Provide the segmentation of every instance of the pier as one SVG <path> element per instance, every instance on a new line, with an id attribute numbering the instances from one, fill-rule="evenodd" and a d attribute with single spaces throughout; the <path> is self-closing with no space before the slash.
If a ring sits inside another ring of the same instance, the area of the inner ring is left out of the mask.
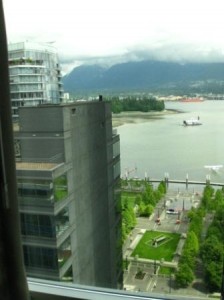
<path id="1" fill-rule="evenodd" d="M 185 184 L 187 189 L 188 187 L 188 185 L 208 185 L 222 187 L 224 186 L 224 182 L 211 182 L 211 180 L 210 175 L 206 175 L 205 181 L 199 180 L 189 180 L 189 177 L 187 173 L 185 179 L 170 179 L 169 174 L 170 173 L 165 173 L 164 175 L 164 179 L 163 179 L 167 187 L 169 186 L 169 183 L 181 184 Z M 161 179 L 156 179 L 150 178 L 145 176 L 145 180 L 151 183 L 157 183 L 161 182 Z"/>
<path id="2" fill-rule="evenodd" d="M 165 177 L 164 181 L 168 187 L 169 183 L 184 184 L 187 186 L 192 184 L 193 185 L 208 185 L 224 187 L 224 183 L 212 182 L 208 179 L 207 180 L 207 177 L 205 181 L 190 180 L 187 178 L 182 180 L 180 179 L 170 179 Z M 161 179 L 154 179 L 148 178 L 147 181 L 151 183 L 158 183 L 162 181 Z"/>
<path id="3" fill-rule="evenodd" d="M 169 177 L 169 173 L 165 173 L 165 174 L 164 178 L 159 178 L 161 179 L 155 178 L 151 178 L 147 176 L 147 173 L 145 173 L 145 178 L 138 178 L 137 176 L 130 178 L 128 178 L 127 174 L 125 177 L 121 177 L 121 178 L 130 182 L 129 186 L 123 188 L 134 190 L 140 190 L 141 188 L 140 186 L 136 186 L 134 182 L 136 182 L 144 180 L 144 181 L 152 184 L 155 183 L 165 182 L 166 188 L 169 188 L 170 183 L 171 184 L 176 184 L 185 185 L 187 190 L 189 185 L 194 185 L 203 186 L 210 185 L 216 187 L 224 187 L 224 182 L 217 182 L 211 181 L 211 179 L 210 175 L 206 175 L 205 180 L 199 179 L 201 180 L 190 180 L 187 173 L 185 179 L 172 179 Z"/>

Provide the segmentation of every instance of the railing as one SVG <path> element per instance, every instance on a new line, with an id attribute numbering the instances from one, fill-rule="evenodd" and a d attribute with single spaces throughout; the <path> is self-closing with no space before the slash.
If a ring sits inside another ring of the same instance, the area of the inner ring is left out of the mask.
<path id="1" fill-rule="evenodd" d="M 9 66 L 24 65 L 43 65 L 43 60 L 35 60 L 28 58 L 21 58 L 19 59 L 10 59 L 9 62 Z"/>
<path id="2" fill-rule="evenodd" d="M 186 186 L 191 184 L 196 185 L 205 185 L 220 186 L 224 186 L 224 181 L 223 183 L 219 182 L 211 182 L 207 177 L 205 181 L 189 180 L 188 178 L 184 179 L 175 179 L 165 178 L 164 180 L 167 186 L 170 183 L 182 184 L 186 184 Z M 148 182 L 153 183 L 158 183 L 162 181 L 161 179 L 147 179 Z"/>
<path id="3" fill-rule="evenodd" d="M 35 296 L 34 299 L 42 300 L 46 299 L 51 300 L 59 299 L 58 300 L 80 299 L 97 300 L 135 300 L 166 300 L 164 299 L 176 300 L 189 299 L 189 297 L 185 295 L 179 295 L 177 296 L 169 294 L 164 294 L 137 292 L 130 292 L 121 290 L 109 289 L 97 287 L 84 286 L 73 284 L 69 284 L 38 279 L 28 278 L 28 283 L 29 289 L 31 296 Z M 204 300 L 209 298 L 204 297 L 196 296 L 198 297 L 191 296 L 190 299 L 193 300 Z"/>

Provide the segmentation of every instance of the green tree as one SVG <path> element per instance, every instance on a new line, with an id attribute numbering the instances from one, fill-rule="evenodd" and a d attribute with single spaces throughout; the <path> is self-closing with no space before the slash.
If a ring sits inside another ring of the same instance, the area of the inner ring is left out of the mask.
<path id="1" fill-rule="evenodd" d="M 122 102 L 117 99 L 118 100 L 111 101 L 112 104 L 111 109 L 113 113 L 118 113 L 122 112 L 123 108 Z"/>
<path id="2" fill-rule="evenodd" d="M 166 194 L 167 191 L 166 192 L 166 188 L 167 190 L 165 182 L 163 181 L 161 181 L 158 186 L 158 192 L 159 190 L 162 195 Z"/>
<path id="3" fill-rule="evenodd" d="M 192 221 L 197 213 L 196 208 L 192 207 L 191 210 L 188 211 L 187 215 L 190 221 Z"/>
<path id="4" fill-rule="evenodd" d="M 216 189 L 215 196 L 215 204 L 216 206 L 219 205 L 223 204 L 223 199 L 224 201 L 223 196 L 223 191 L 219 189 L 217 191 Z"/>
<path id="5" fill-rule="evenodd" d="M 191 231 L 195 233 L 198 238 L 200 237 L 203 225 L 203 221 L 202 216 L 198 215 L 200 214 L 195 214 L 193 220 L 192 218 L 189 226 L 189 232 Z"/>
<path id="6" fill-rule="evenodd" d="M 198 254 L 199 250 L 199 243 L 198 238 L 194 231 L 189 231 L 187 235 L 186 243 L 186 247 L 191 251 L 192 255 L 196 256 Z"/>
<path id="7" fill-rule="evenodd" d="M 154 209 L 152 205 L 148 204 L 146 205 L 142 204 L 145 205 L 141 207 L 141 213 L 140 215 L 145 217 L 149 217 L 152 213 Z"/>
<path id="8" fill-rule="evenodd" d="M 153 111 L 161 111 L 165 109 L 165 105 L 164 101 L 159 101 L 154 97 L 143 97 L 145 98 L 128 97 L 126 98 L 121 100 L 117 97 L 113 97 L 110 101 L 111 101 L 112 111 L 114 113 L 119 113 L 122 111 L 140 111 L 144 112 Z"/>
<path id="9" fill-rule="evenodd" d="M 222 242 L 220 242 L 216 236 L 210 235 L 201 246 L 200 254 L 204 265 L 205 273 L 205 281 L 209 290 L 212 292 L 216 291 L 218 292 L 220 288 L 221 284 L 222 277 L 223 255 L 223 247 Z"/>
<path id="10" fill-rule="evenodd" d="M 222 279 L 222 264 L 218 263 L 214 261 L 211 261 L 211 262 L 207 264 L 205 272 L 205 281 L 210 292 L 219 292 L 221 287 Z"/>
<path id="11" fill-rule="evenodd" d="M 204 189 L 202 199 L 202 205 L 207 209 L 212 209 L 212 199 L 214 195 L 214 188 L 211 186 L 210 185 L 206 185 L 206 187 Z"/>
<path id="12" fill-rule="evenodd" d="M 145 212 L 147 216 L 149 216 L 153 213 L 154 209 L 154 207 L 152 205 L 148 204 L 145 209 Z"/>
<path id="13" fill-rule="evenodd" d="M 196 235 L 193 231 L 189 231 L 191 232 L 188 232 L 184 247 L 182 253 L 180 261 L 180 263 L 186 263 L 192 270 L 193 271 L 195 267 L 196 262 L 196 258 L 198 254 L 199 250 L 199 244 L 198 239 Z"/>
<path id="14" fill-rule="evenodd" d="M 181 287 L 185 288 L 185 287 L 189 286 L 189 285 L 194 279 L 194 275 L 191 269 L 188 265 L 184 263 L 185 264 L 181 264 L 178 270 L 175 275 L 175 279 L 178 286 Z"/>
<path id="15" fill-rule="evenodd" d="M 144 205 L 150 204 L 154 206 L 156 203 L 157 202 L 156 199 L 153 188 L 153 186 L 149 184 L 147 184 L 145 190 L 145 191 L 142 195 L 142 201 L 146 204 Z"/>
<path id="16" fill-rule="evenodd" d="M 129 232 L 133 229 L 136 224 L 136 219 L 133 209 L 129 209 L 131 208 L 127 209 L 123 212 L 123 221 L 126 226 L 128 232 Z"/>
<path id="17" fill-rule="evenodd" d="M 145 205 L 143 201 L 141 201 L 139 205 L 138 210 L 139 216 L 143 216 L 144 214 L 146 205 Z"/>
<path id="18" fill-rule="evenodd" d="M 154 193 L 154 198 L 156 201 L 157 202 L 161 199 L 163 195 L 159 190 L 155 190 Z"/>
<path id="19" fill-rule="evenodd" d="M 124 197 L 122 200 L 122 204 L 123 210 L 125 210 L 131 208 L 132 208 L 131 204 L 128 197 Z"/>
<path id="20" fill-rule="evenodd" d="M 213 187 L 210 185 L 206 185 L 206 186 L 203 192 L 204 194 L 208 194 L 211 198 L 214 194 L 214 190 L 215 191 Z"/>
<path id="21" fill-rule="evenodd" d="M 135 204 L 139 206 L 142 201 L 142 197 L 139 195 L 137 195 L 135 199 Z"/>
<path id="22" fill-rule="evenodd" d="M 223 256 L 223 247 L 221 241 L 219 241 L 217 237 L 212 235 L 208 237 L 201 246 L 200 253 L 202 259 L 204 263 L 205 264 L 206 264 L 212 261 L 217 262 L 222 262 Z"/>
<path id="23" fill-rule="evenodd" d="M 219 226 L 216 225 L 216 222 L 212 222 L 214 223 L 210 225 L 207 231 L 207 237 L 211 236 L 215 236 L 215 237 L 219 239 L 217 240 L 221 240 L 223 239 L 223 235 L 221 231 L 220 230 Z"/>

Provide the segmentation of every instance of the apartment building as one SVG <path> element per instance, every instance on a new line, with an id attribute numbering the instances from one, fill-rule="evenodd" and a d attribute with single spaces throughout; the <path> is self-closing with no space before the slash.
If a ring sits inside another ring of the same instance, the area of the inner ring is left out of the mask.
<path id="1" fill-rule="evenodd" d="M 119 137 L 112 129 L 110 104 L 98 101 L 92 102 L 78 102 L 74 104 L 48 105 L 42 105 L 35 107 L 20 107 L 19 112 L 19 126 L 14 134 L 16 153 L 16 163 L 22 234 L 22 238 L 26 270 L 29 277 L 36 277 L 54 280 L 71 280 L 80 284 L 118 288 L 122 286 L 122 254 L 120 198 L 119 186 L 120 172 L 120 146 Z"/>
<path id="2" fill-rule="evenodd" d="M 8 46 L 9 71 L 10 87 L 10 96 L 12 104 L 12 115 L 14 120 L 18 118 L 18 107 L 25 106 L 33 106 L 45 103 L 61 103 L 63 98 L 63 93 L 61 77 L 61 71 L 56 50 L 51 43 L 45 44 L 37 43 L 26 41 L 27 42 L 13 43 L 9 43 Z"/>

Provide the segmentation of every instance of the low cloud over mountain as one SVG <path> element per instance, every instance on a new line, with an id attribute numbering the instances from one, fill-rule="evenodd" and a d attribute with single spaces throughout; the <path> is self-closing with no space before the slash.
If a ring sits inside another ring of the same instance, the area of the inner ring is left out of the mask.
<path id="1" fill-rule="evenodd" d="M 137 91 L 146 90 L 167 89 L 171 88 L 173 89 L 183 87 L 195 88 L 195 86 L 200 87 L 211 82 L 219 82 L 220 87 L 220 82 L 224 81 L 224 63 L 189 63 L 183 64 L 171 62 L 150 61 L 131 62 L 118 64 L 108 68 L 97 65 L 83 65 L 76 68 L 63 78 L 64 90 L 69 92 L 86 91 L 101 91 L 105 90 L 110 91 L 129 91 L 133 90 Z"/>

